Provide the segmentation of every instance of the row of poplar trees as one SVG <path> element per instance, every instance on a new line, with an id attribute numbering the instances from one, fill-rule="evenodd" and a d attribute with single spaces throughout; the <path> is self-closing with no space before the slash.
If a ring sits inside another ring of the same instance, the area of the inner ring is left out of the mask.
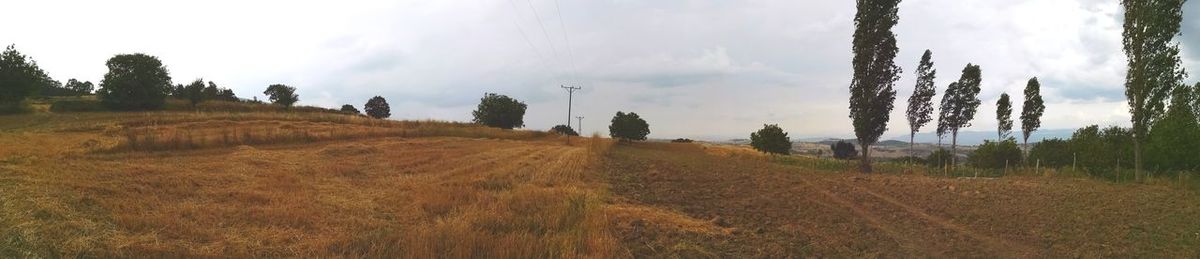
<path id="1" fill-rule="evenodd" d="M 1124 16 L 1123 48 L 1128 60 L 1125 89 L 1131 115 L 1136 174 L 1138 178 L 1142 178 L 1142 144 L 1146 139 L 1150 126 L 1164 116 L 1165 104 L 1174 89 L 1182 86 L 1186 75 L 1181 66 L 1179 45 L 1172 40 L 1179 34 L 1184 0 L 1121 0 Z M 893 87 L 903 71 L 894 62 L 898 50 L 892 29 L 898 22 L 898 6 L 901 0 L 858 0 L 852 46 L 853 79 L 850 85 L 850 113 L 856 137 L 862 148 L 861 171 L 871 173 L 870 148 L 886 130 L 896 93 Z M 979 66 L 969 64 L 963 69 L 961 78 L 947 88 L 941 102 L 937 132 L 939 137 L 950 133 L 954 150 L 958 129 L 969 126 L 981 101 L 977 98 L 980 91 L 981 73 Z M 931 120 L 933 109 L 932 99 L 936 92 L 933 80 L 936 76 L 931 51 L 926 50 L 917 69 L 917 83 L 913 94 L 910 98 L 907 115 L 910 126 L 910 146 L 916 132 Z M 1040 118 L 1045 108 L 1040 95 L 1040 84 L 1036 78 L 1031 78 L 1024 91 L 1025 97 L 1021 118 L 1024 144 L 1028 145 L 1028 136 L 1040 127 Z M 1012 104 L 1007 94 L 1002 94 L 997 103 L 998 138 L 1005 139 L 1013 125 L 1011 118 Z"/>

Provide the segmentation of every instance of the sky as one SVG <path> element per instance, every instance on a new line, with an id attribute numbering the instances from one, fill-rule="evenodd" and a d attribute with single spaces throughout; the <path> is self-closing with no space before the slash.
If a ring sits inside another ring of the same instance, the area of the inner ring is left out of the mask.
<path id="1" fill-rule="evenodd" d="M 160 57 L 178 84 L 201 78 L 234 90 L 239 97 L 261 99 L 267 85 L 281 83 L 296 87 L 301 104 L 334 108 L 348 103 L 360 108 L 371 96 L 382 96 L 390 102 L 393 119 L 430 119 L 468 121 L 481 96 L 492 91 L 527 103 L 526 128 L 545 129 L 567 122 L 567 93 L 560 85 L 583 87 L 574 94 L 572 116 L 583 116 L 582 132 L 607 135 L 607 125 L 617 111 L 636 112 L 650 123 L 651 138 L 690 138 L 714 140 L 745 138 L 764 124 L 778 124 L 793 137 L 853 137 L 848 111 L 848 88 L 852 73 L 850 47 L 855 9 L 853 1 L 674 1 L 586 0 L 290 1 L 86 1 L 44 0 L 7 2 L 0 20 L 0 44 L 14 44 L 57 80 L 100 81 L 106 71 L 104 62 L 115 54 L 142 53 Z M 884 139 L 908 135 L 904 111 L 921 53 L 931 49 L 937 72 L 938 99 L 948 84 L 957 80 L 967 62 L 982 66 L 981 108 L 968 131 L 995 131 L 995 102 L 1001 93 L 1012 94 L 1018 117 L 1023 88 L 1030 77 L 1039 77 L 1046 106 L 1043 129 L 1073 129 L 1088 125 L 1130 125 L 1123 89 L 1126 60 L 1121 48 L 1122 11 L 1117 0 L 903 0 L 895 29 L 900 53 L 895 61 L 904 71 L 896 85 L 897 99 Z M 1192 0 L 1184 8 L 1183 36 L 1178 37 L 1188 71 L 1200 71 L 1200 1 Z M 1200 72 L 1191 72 L 1188 84 L 1200 81 Z"/>

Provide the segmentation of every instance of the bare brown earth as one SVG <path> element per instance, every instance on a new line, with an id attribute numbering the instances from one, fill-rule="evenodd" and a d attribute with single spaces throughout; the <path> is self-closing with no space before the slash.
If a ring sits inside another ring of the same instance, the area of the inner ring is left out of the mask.
<path id="1" fill-rule="evenodd" d="M 970 257 L 1164 257 L 1179 258 L 1200 256 L 1200 200 L 1194 192 L 1157 186 L 1110 183 L 1086 179 L 1043 177 L 1007 177 L 1000 179 L 954 179 L 907 175 L 867 175 L 843 172 L 823 172 L 772 163 L 749 156 L 734 158 L 714 153 L 709 146 L 671 144 L 623 144 L 611 151 L 606 166 L 614 194 L 629 203 L 662 208 L 716 224 L 726 231 L 706 233 L 683 230 L 651 220 L 634 220 L 618 223 L 619 235 L 634 256 L 735 257 Z"/>

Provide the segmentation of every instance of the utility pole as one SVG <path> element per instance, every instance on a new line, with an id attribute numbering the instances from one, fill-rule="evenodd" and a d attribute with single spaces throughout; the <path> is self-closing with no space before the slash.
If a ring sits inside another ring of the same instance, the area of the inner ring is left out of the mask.
<path id="1" fill-rule="evenodd" d="M 580 136 L 584 136 L 584 134 L 582 130 L 582 119 L 585 117 L 581 116 L 576 116 L 576 117 L 578 120 L 578 128 L 577 133 L 581 134 L 580 135 Z"/>
<path id="2" fill-rule="evenodd" d="M 566 125 L 568 128 L 570 127 L 571 111 L 572 104 L 574 91 L 577 90 L 581 89 L 581 87 L 575 86 L 561 86 L 560 84 L 560 87 L 567 90 L 569 94 L 568 111 L 566 123 Z M 566 141 L 569 146 L 570 143 L 570 137 L 571 136 L 567 135 Z"/>
<path id="3" fill-rule="evenodd" d="M 573 99 L 573 92 L 582 88 L 580 87 L 559 86 L 562 88 L 567 90 L 569 94 L 568 110 L 568 114 L 566 124 L 570 128 L 571 111 Z"/>

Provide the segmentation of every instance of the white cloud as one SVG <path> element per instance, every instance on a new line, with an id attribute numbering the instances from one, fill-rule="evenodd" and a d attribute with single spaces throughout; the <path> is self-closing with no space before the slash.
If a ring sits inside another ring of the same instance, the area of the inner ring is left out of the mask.
<path id="1" fill-rule="evenodd" d="M 103 62 L 116 53 L 141 52 L 162 57 L 177 82 L 202 77 L 233 89 L 241 96 L 259 95 L 266 84 L 283 83 L 298 87 L 302 104 L 336 107 L 345 102 L 358 106 L 376 94 L 389 99 L 396 118 L 465 120 L 484 91 L 507 94 L 529 103 L 526 125 L 540 130 L 565 121 L 566 93 L 557 86 L 567 83 L 586 87 L 576 94 L 575 114 L 585 116 L 584 131 L 606 133 L 607 122 L 616 111 L 635 111 L 650 121 L 654 137 L 741 138 L 764 123 L 778 123 L 795 136 L 852 136 L 846 105 L 854 2 L 850 1 L 560 1 L 538 0 L 357 1 L 102 1 L 46 0 L 5 3 L 6 15 L 0 17 L 0 28 L 0 44 L 14 43 L 56 78 L 98 81 L 105 71 Z M 968 62 L 983 66 L 983 105 L 971 130 L 991 130 L 995 124 L 993 103 L 1002 91 L 1019 100 L 1026 79 L 1038 76 L 1047 100 L 1046 128 L 1074 128 L 1088 124 L 1121 124 L 1127 121 L 1122 92 L 1125 59 L 1120 48 L 1120 8 L 1115 1 L 1079 0 L 909 0 L 902 3 L 897 33 L 901 52 L 896 62 L 905 69 L 887 137 L 906 133 L 903 112 L 919 55 L 926 49 L 933 49 L 940 89 L 958 78 L 961 68 Z M 1199 44 L 1193 34 L 1181 36 L 1194 82 Z M 1185 34 L 1199 27 L 1195 0 L 1185 11 Z"/>

